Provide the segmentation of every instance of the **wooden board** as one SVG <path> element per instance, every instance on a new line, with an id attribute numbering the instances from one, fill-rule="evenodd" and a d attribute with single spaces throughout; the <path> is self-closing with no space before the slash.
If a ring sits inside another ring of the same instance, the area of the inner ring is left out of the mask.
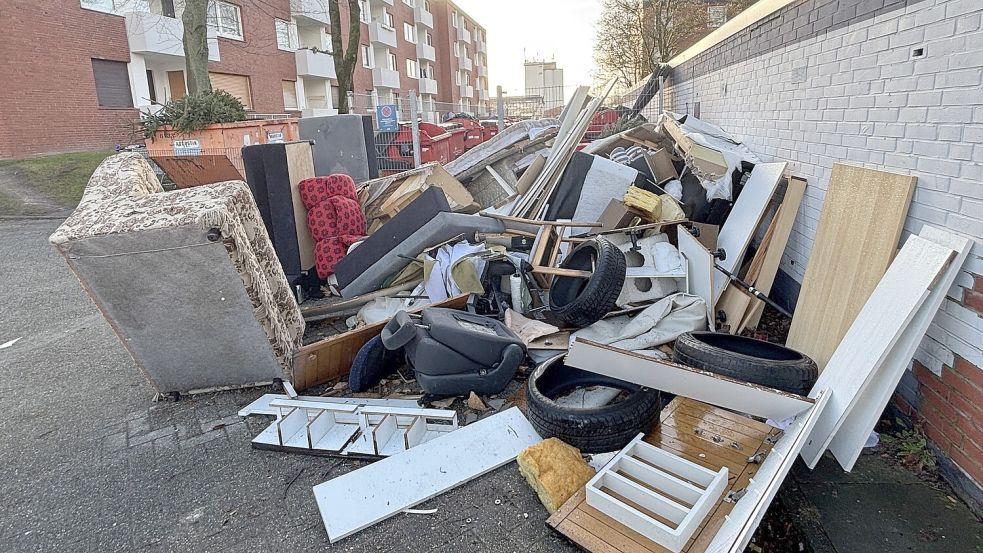
<path id="1" fill-rule="evenodd" d="M 786 392 L 742 381 L 664 360 L 578 338 L 571 345 L 565 360 L 565 365 L 690 398 L 755 416 L 777 420 L 784 420 L 804 411 L 813 406 L 814 400 Z"/>
<path id="2" fill-rule="evenodd" d="M 829 445 L 830 451 L 845 470 L 850 471 L 858 458 L 869 434 L 879 420 L 918 347 L 956 278 L 974 242 L 968 238 L 925 225 L 918 236 L 955 251 L 955 256 L 940 278 L 879 369 L 872 376 L 858 396 L 854 406 L 847 415 Z"/>
<path id="3" fill-rule="evenodd" d="M 361 347 L 374 337 L 380 334 L 388 320 L 360 328 L 304 346 L 294 354 L 292 372 L 292 384 L 298 390 L 302 390 L 326 383 L 345 375 L 350 371 L 352 362 Z M 466 305 L 469 295 L 463 294 L 432 305 L 432 306 L 456 309 L 463 309 Z M 430 306 L 425 306 L 411 312 L 416 312 Z"/>
<path id="4" fill-rule="evenodd" d="M 303 180 L 316 176 L 314 165 L 312 147 L 310 142 L 298 142 L 285 145 L 288 175 L 295 221 L 297 242 L 301 265 L 301 269 L 305 270 L 314 267 L 316 263 L 314 253 L 315 244 L 308 227 L 307 209 L 301 198 L 299 190 L 299 183 Z"/>
<path id="5" fill-rule="evenodd" d="M 244 180 L 243 176 L 226 155 L 171 156 L 161 155 L 150 156 L 179 188 L 185 188 L 233 180 Z"/>
<path id="6" fill-rule="evenodd" d="M 730 284 L 726 288 L 715 308 L 716 312 L 723 312 L 725 319 L 720 328 L 725 327 L 730 334 L 739 334 L 741 325 L 751 304 L 752 300 L 757 301 L 748 293 L 736 285 Z"/>
<path id="7" fill-rule="evenodd" d="M 715 271 L 713 257 L 705 247 L 685 229 L 678 229 L 677 238 L 679 250 L 687 262 L 689 293 L 703 298 L 707 306 L 708 327 L 711 331 L 715 329 L 715 318 L 713 308 L 713 275 Z"/>
<path id="8" fill-rule="evenodd" d="M 760 266 L 756 267 L 753 283 L 756 288 L 766 295 L 770 294 L 796 218 L 807 184 L 806 180 L 796 177 L 790 177 L 784 197 L 772 224 L 769 228 L 770 234 Z M 753 298 L 752 306 L 742 322 L 739 331 L 745 328 L 756 328 L 764 309 L 764 302 Z"/>
<path id="9" fill-rule="evenodd" d="M 388 518 L 512 461 L 524 449 L 542 440 L 518 408 L 513 407 L 395 455 L 324 482 L 312 489 L 330 541 L 334 542 Z"/>
<path id="10" fill-rule="evenodd" d="M 716 262 L 731 273 L 735 273 L 743 260 L 747 248 L 758 227 L 779 183 L 784 175 L 787 163 L 779 163 L 760 163 L 755 166 L 746 184 L 734 204 L 733 208 L 721 229 L 717 241 L 717 247 L 726 251 L 726 258 Z M 729 282 L 729 278 L 720 271 L 714 270 L 713 281 L 714 285 L 713 292 L 714 301 L 719 300 Z"/>
<path id="11" fill-rule="evenodd" d="M 883 275 L 895 254 L 916 182 L 916 177 L 834 163 L 822 212 L 786 345 L 812 357 L 822 370 Z"/>
<path id="12" fill-rule="evenodd" d="M 902 334 L 936 285 L 940 275 L 950 264 L 955 254 L 954 250 L 914 235 L 909 238 L 860 312 L 830 359 L 826 370 L 821 373 L 810 396 L 814 397 L 817 390 L 828 388 L 834 392 L 831 400 L 802 451 L 802 457 L 810 468 L 814 467 L 862 393 L 866 385 L 898 343 Z"/>
<path id="13" fill-rule="evenodd" d="M 748 462 L 748 457 L 769 452 L 772 447 L 765 439 L 777 434 L 777 430 L 746 417 L 683 397 L 676 397 L 663 411 L 660 425 L 646 435 L 646 442 L 712 470 L 726 467 L 729 472 L 727 491 L 743 489 L 757 472 L 758 465 Z M 585 550 L 594 553 L 668 553 L 668 550 L 635 532 L 586 504 L 584 490 L 580 490 L 547 520 L 547 524 Z M 755 446 L 750 453 L 735 461 L 727 438 L 703 440 L 688 431 L 691 425 L 688 421 L 681 424 L 683 415 L 701 420 L 727 420 L 730 430 L 748 437 Z M 724 522 L 734 504 L 720 499 L 712 509 L 710 515 L 704 520 L 684 551 L 702 551 Z M 723 456 L 731 456 L 729 461 L 718 460 Z M 681 439 L 665 437 L 682 435 Z"/>

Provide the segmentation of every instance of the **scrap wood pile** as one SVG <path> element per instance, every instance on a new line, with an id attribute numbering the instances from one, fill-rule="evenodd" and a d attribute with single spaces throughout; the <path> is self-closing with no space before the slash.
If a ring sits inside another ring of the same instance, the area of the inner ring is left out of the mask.
<path id="1" fill-rule="evenodd" d="M 351 331 L 296 348 L 285 372 L 285 394 L 266 394 L 239 414 L 274 416 L 272 424 L 252 440 L 256 448 L 370 460 L 374 462 L 313 488 L 330 542 L 336 542 L 514 460 L 552 515 L 548 525 L 588 551 L 742 551 L 797 456 L 813 468 L 827 449 L 849 471 L 973 244 L 969 239 L 927 226 L 897 249 L 916 178 L 839 164 L 833 167 L 816 236 L 785 346 L 739 336 L 759 324 L 764 305 L 785 310 L 770 297 L 807 184 L 779 161 L 764 162 L 729 132 L 694 117 L 671 113 L 606 138 L 585 143 L 586 133 L 611 86 L 595 99 L 579 88 L 559 119 L 516 123 L 447 165 L 429 164 L 403 173 L 357 183 L 347 174 L 315 176 L 308 143 L 287 144 L 262 161 L 249 184 L 257 205 L 239 202 L 269 233 L 253 232 L 254 242 L 271 241 L 291 285 L 335 297 L 327 305 L 301 306 L 307 322 L 347 320 Z M 396 376 L 420 393 L 413 398 L 371 397 L 381 381 Z M 352 392 L 351 397 L 300 396 L 296 393 L 323 385 Z M 247 316 L 298 307 L 282 294 Z M 463 397 L 477 420 L 462 419 L 452 402 Z M 517 388 L 523 391 L 506 401 L 485 399 Z M 286 165 L 288 178 L 266 179 Z M 220 241 L 211 255 L 227 255 Z M 200 243 L 200 228 L 187 234 Z M 222 240 L 216 228 L 207 240 Z M 594 454 L 592 466 L 578 460 Z"/>

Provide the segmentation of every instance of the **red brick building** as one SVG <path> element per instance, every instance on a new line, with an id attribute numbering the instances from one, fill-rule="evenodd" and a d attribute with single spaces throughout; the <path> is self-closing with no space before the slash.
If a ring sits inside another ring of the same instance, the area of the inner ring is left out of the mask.
<path id="1" fill-rule="evenodd" d="M 0 159 L 43 153 L 100 149 L 130 141 L 128 126 L 143 111 L 157 110 L 159 104 L 186 93 L 180 3 L 173 0 L 52 0 L 45 2 L 6 0 L 0 8 L 0 32 L 4 38 L 0 67 L 7 76 L 18 75 L 0 88 Z M 419 93 L 421 117 L 434 121 L 447 111 L 489 112 L 485 31 L 455 5 L 445 0 L 363 0 L 359 62 L 355 75 L 353 105 L 360 112 L 371 112 L 378 103 L 395 103 L 405 110 L 410 90 Z M 311 116 L 335 114 L 339 94 L 332 55 L 328 0 L 213 0 L 209 7 L 209 68 L 213 87 L 227 90 L 241 99 L 253 116 L 277 115 Z M 348 3 L 341 2 L 342 43 L 347 45 Z"/>

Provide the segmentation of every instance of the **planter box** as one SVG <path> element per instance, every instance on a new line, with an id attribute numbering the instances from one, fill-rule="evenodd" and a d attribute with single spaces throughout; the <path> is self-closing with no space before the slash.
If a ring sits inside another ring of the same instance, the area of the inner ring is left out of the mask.
<path id="1" fill-rule="evenodd" d="M 298 140 L 298 120 L 294 118 L 274 120 L 253 120 L 211 125 L 203 129 L 186 134 L 179 133 L 169 128 L 163 128 L 155 133 L 146 143 L 149 155 L 163 167 L 171 165 L 173 160 L 193 158 L 203 156 L 225 156 L 243 180 L 245 173 L 241 151 L 244 146 L 260 144 L 289 142 Z M 208 175 L 199 175 L 195 178 L 190 178 L 186 175 L 172 175 L 168 173 L 178 186 L 184 188 L 218 181 L 214 180 Z M 228 180 L 224 174 L 221 180 Z"/>

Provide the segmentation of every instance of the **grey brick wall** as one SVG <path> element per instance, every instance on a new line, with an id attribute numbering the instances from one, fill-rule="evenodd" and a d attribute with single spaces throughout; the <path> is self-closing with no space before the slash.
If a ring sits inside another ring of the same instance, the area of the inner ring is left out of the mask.
<path id="1" fill-rule="evenodd" d="M 958 356 L 983 367 L 983 321 L 979 312 L 964 304 L 964 296 L 983 272 L 983 83 L 983 3 L 979 0 L 806 0 L 787 6 L 674 69 L 666 94 L 666 105 L 675 112 L 692 113 L 698 101 L 702 117 L 738 135 L 764 160 L 788 160 L 793 172 L 808 179 L 809 184 L 781 269 L 795 280 L 801 282 L 818 221 L 832 164 L 841 161 L 918 175 L 918 185 L 904 230 L 916 233 L 924 223 L 953 229 L 977 238 L 977 244 L 916 357 L 937 375 Z M 924 57 L 912 57 L 915 48 L 923 48 Z"/>

